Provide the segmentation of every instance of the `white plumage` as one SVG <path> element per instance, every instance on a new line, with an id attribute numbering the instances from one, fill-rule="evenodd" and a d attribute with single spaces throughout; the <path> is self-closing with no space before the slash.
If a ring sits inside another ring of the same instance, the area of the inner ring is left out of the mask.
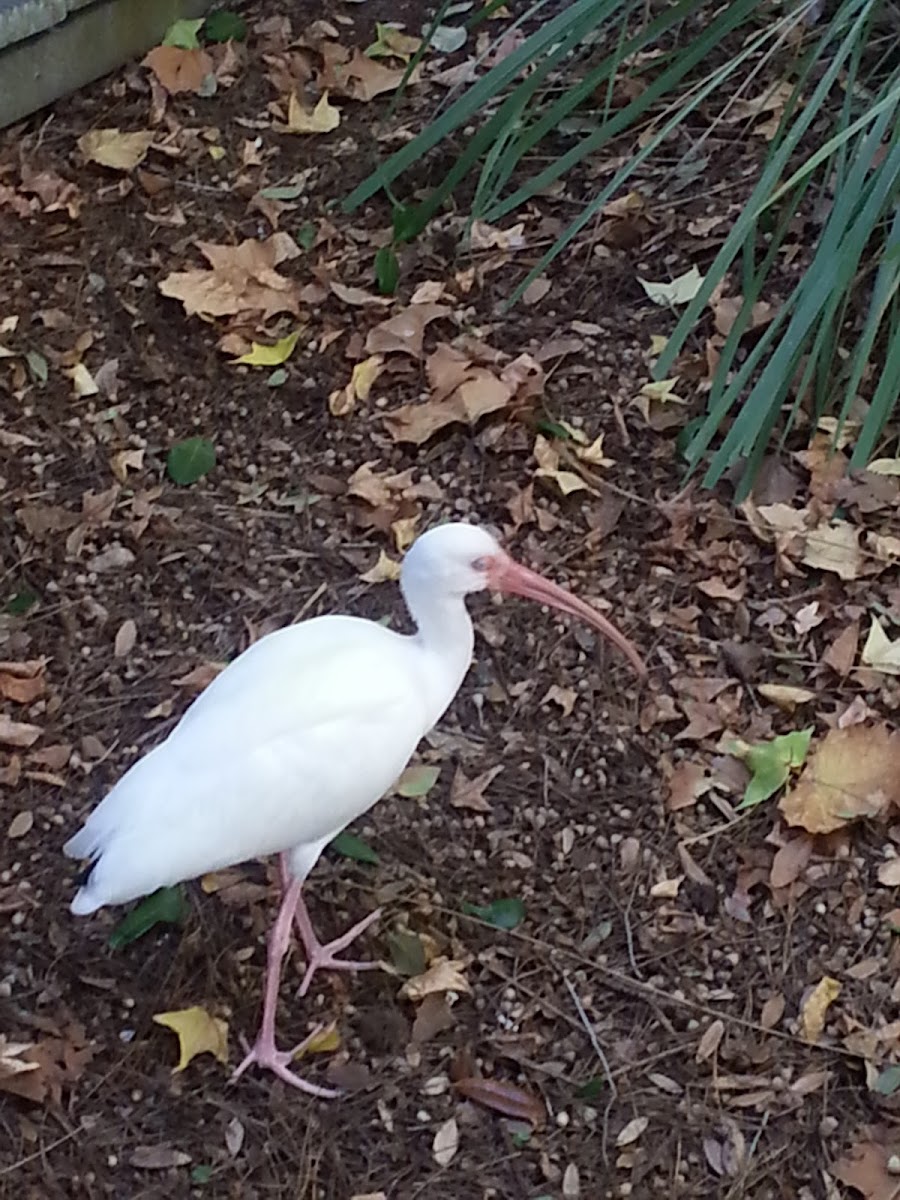
<path id="1" fill-rule="evenodd" d="M 595 610 L 509 558 L 489 533 L 476 527 L 451 523 L 432 530 L 417 540 L 405 559 L 400 583 L 418 632 L 405 637 L 370 621 L 344 616 L 318 617 L 267 635 L 230 664 L 192 704 L 168 738 L 131 767 L 63 848 L 70 857 L 93 860 L 92 870 L 72 902 L 72 912 L 82 915 L 245 860 L 282 853 L 286 892 L 270 943 L 263 1025 L 258 1040 L 237 1073 L 255 1061 L 297 1086 L 319 1095 L 332 1094 L 300 1079 L 287 1068 L 291 1056 L 274 1049 L 274 1014 L 281 965 L 294 919 L 304 942 L 308 966 L 303 993 L 319 966 L 363 968 L 371 963 L 343 963 L 334 956 L 378 914 L 373 914 L 336 942 L 323 947 L 312 930 L 300 888 L 328 841 L 376 802 L 404 770 L 419 741 L 445 711 L 459 687 L 471 661 L 475 637 L 463 598 L 486 587 L 526 595 L 590 621 L 621 648 L 640 671 L 644 667 L 632 645 Z"/>

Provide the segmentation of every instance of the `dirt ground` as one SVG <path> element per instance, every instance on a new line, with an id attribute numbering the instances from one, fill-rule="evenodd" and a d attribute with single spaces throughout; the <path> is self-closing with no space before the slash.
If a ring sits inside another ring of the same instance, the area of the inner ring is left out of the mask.
<path id="1" fill-rule="evenodd" d="M 0 1194 L 30 1200 L 174 1197 L 486 1200 L 743 1196 L 803 1200 L 892 1195 L 893 1095 L 882 1074 L 898 1059 L 894 889 L 878 882 L 900 833 L 889 821 L 865 820 L 817 835 L 786 826 L 773 801 L 738 812 L 748 773 L 726 747 L 802 729 L 867 728 L 897 712 L 895 676 L 840 658 L 870 611 L 900 622 L 900 591 L 880 545 L 867 539 L 854 578 L 823 569 L 722 495 L 684 488 L 674 429 L 655 428 L 634 398 L 650 380 L 647 346 L 673 322 L 644 295 L 636 276 L 664 279 L 713 257 L 715 235 L 685 232 L 689 221 L 734 212 L 745 151 L 732 140 L 712 141 L 709 175 L 670 195 L 645 173 L 646 213 L 626 230 L 593 229 L 548 273 L 549 290 L 504 316 L 498 307 L 592 184 L 588 174 L 527 208 L 523 247 L 501 240 L 469 252 L 450 218 L 402 253 L 398 297 L 380 304 L 371 265 L 391 218 L 381 199 L 347 218 L 334 205 L 386 150 L 431 117 L 447 90 L 426 82 L 384 127 L 386 99 L 342 104 L 342 127 L 327 136 L 288 136 L 277 129 L 291 53 L 277 2 L 248 8 L 251 36 L 212 97 L 166 93 L 135 65 L 0 136 L 0 346 L 0 565 L 3 575 L 0 660 L 40 664 L 33 696 L 5 690 L 4 717 L 40 730 L 8 741 L 0 766 L 0 1036 L 41 1047 L 32 1097 L 0 1086 Z M 384 916 L 363 940 L 395 973 L 320 974 L 304 1002 L 293 998 L 304 964 L 294 955 L 283 982 L 278 1035 L 285 1046 L 319 1022 L 335 1021 L 340 1044 L 299 1064 L 309 1078 L 349 1089 L 338 1102 L 314 1101 L 252 1071 L 230 1086 L 227 1066 L 205 1053 L 175 1075 L 176 1039 L 152 1015 L 198 1005 L 228 1022 L 231 1068 L 258 1020 L 267 928 L 277 901 L 271 864 L 248 863 L 224 880 L 189 883 L 185 925 L 159 928 L 116 952 L 106 942 L 122 911 L 77 920 L 68 911 L 77 872 L 60 847 L 127 765 L 167 734 L 205 675 L 265 632 L 299 617 L 339 610 L 408 625 L 395 582 L 369 582 L 381 551 L 396 560 L 403 535 L 452 516 L 496 526 L 517 556 L 604 607 L 647 656 L 648 682 L 585 632 L 524 602 L 476 599 L 477 659 L 454 704 L 418 757 L 441 772 L 423 796 L 389 796 L 354 827 L 378 863 L 326 853 L 306 889 L 315 923 L 331 937 L 380 903 Z M 496 375 L 523 353 L 539 364 L 543 384 L 471 426 L 450 423 L 419 445 L 398 440 L 387 414 L 430 395 L 421 353 L 385 353 L 384 374 L 343 412 L 339 398 L 374 329 L 431 280 L 448 310 L 425 329 L 425 351 L 450 342 Z M 260 329 L 245 313 L 204 321 L 158 288 L 167 276 L 207 266 L 196 244 L 269 239 L 275 226 L 297 238 L 311 224 L 316 242 L 277 270 L 305 292 L 294 315 L 268 318 L 269 340 L 303 329 L 283 377 L 234 363 L 218 343 Z M 840 481 L 818 445 L 798 460 L 797 443 L 769 463 L 758 504 L 812 505 L 886 538 L 897 525 L 897 492 L 890 478 Z M 435 1002 L 432 1027 L 400 989 L 409 934 L 420 949 L 460 962 L 465 986 Z M 77 140 L 93 129 L 154 130 L 156 145 L 139 169 L 118 172 L 86 160 Z M 422 29 L 419 4 L 329 5 L 342 45 L 369 46 L 377 18 Z M 216 468 L 188 487 L 165 473 L 169 447 L 194 435 L 216 444 Z M 518 1119 L 465 1097 L 453 1083 L 473 1073 L 503 1083 L 539 1117 Z M 525 917 L 508 930 L 464 910 L 519 899 Z M 602 460 L 578 458 L 572 429 L 603 438 Z M 352 481 L 366 463 L 382 482 L 372 503 Z M 702 378 L 707 354 L 699 335 L 684 379 Z M 459 1147 L 448 1157 L 434 1139 L 453 1120 Z M 291 199 L 259 195 L 302 178 Z M 312 23 L 289 10 L 294 36 Z M 79 362 L 98 387 L 79 386 Z"/>

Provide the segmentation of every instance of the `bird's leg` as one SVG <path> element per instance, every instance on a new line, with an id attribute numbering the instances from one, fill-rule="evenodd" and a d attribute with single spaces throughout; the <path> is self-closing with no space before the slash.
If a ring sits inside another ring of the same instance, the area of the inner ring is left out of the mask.
<path id="1" fill-rule="evenodd" d="M 291 1051 L 279 1051 L 275 1044 L 275 1021 L 282 964 L 290 943 L 292 921 L 300 898 L 301 881 L 293 881 L 285 892 L 275 923 L 270 933 L 262 1021 L 255 1043 L 231 1077 L 233 1083 L 253 1063 L 270 1070 L 285 1082 L 309 1094 L 322 1098 L 335 1098 L 338 1092 L 309 1083 L 291 1071 L 288 1064 L 320 1033 L 318 1028 Z"/>
<path id="2" fill-rule="evenodd" d="M 380 965 L 377 961 L 353 961 L 334 958 L 336 954 L 343 950 L 381 915 L 381 909 L 375 910 L 339 938 L 325 945 L 320 942 L 312 926 L 308 911 L 301 892 L 296 903 L 294 917 L 299 935 L 303 943 L 307 966 L 303 981 L 297 995 L 302 998 L 307 992 L 316 971 L 322 968 L 353 971 L 375 969 Z M 292 885 L 286 855 L 282 854 L 279 860 L 282 884 L 286 894 Z"/>

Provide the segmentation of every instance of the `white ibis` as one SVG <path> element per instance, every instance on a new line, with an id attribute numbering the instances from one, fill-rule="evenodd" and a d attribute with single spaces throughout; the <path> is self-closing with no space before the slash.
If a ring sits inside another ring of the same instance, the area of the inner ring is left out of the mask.
<path id="1" fill-rule="evenodd" d="M 275 1017 L 281 972 L 294 920 L 305 950 L 306 972 L 299 995 L 305 994 L 318 968 L 359 970 L 378 964 L 346 961 L 336 956 L 380 915 L 374 911 L 337 940 L 323 946 L 313 930 L 301 888 L 325 846 L 346 826 L 370 808 L 400 776 L 421 738 L 441 718 L 460 686 L 473 656 L 474 634 L 464 597 L 487 588 L 530 598 L 587 621 L 615 644 L 641 675 L 646 670 L 633 644 L 593 607 L 510 558 L 487 530 L 456 522 L 431 529 L 416 541 L 402 563 L 401 589 L 418 632 L 403 636 L 371 621 L 347 616 L 316 617 L 267 635 L 233 661 L 192 704 L 168 738 L 132 766 L 63 848 L 70 857 L 91 860 L 92 866 L 70 909 L 80 916 L 243 861 L 280 853 L 284 896 L 270 935 L 262 1021 L 258 1037 L 232 1078 L 256 1063 L 297 1088 L 324 1098 L 337 1094 L 298 1077 L 288 1066 L 307 1042 L 287 1053 L 276 1049 Z"/>

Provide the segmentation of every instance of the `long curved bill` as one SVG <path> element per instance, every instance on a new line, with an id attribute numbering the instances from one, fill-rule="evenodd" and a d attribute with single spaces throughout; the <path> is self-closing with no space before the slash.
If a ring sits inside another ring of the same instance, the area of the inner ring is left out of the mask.
<path id="1" fill-rule="evenodd" d="M 597 610 L 565 589 L 508 557 L 497 563 L 490 580 L 490 587 L 501 592 L 521 596 L 552 607 L 582 620 L 591 625 L 620 650 L 629 661 L 639 676 L 646 675 L 647 669 L 634 644 Z"/>

